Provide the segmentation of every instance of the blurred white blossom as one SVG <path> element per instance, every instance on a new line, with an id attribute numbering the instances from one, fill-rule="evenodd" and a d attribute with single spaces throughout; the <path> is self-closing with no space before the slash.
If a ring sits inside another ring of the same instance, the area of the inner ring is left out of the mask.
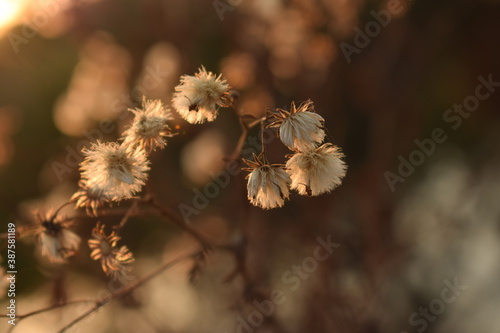
<path id="1" fill-rule="evenodd" d="M 38 214 L 38 218 L 42 227 L 42 229 L 39 235 L 39 243 L 41 247 L 41 255 L 47 257 L 51 262 L 62 263 L 69 257 L 76 254 L 81 240 L 79 236 L 66 228 L 57 217 L 50 213 L 44 215 Z"/>
<path id="2" fill-rule="evenodd" d="M 161 100 L 151 100 L 143 99 L 142 105 L 142 109 L 129 109 L 135 116 L 133 122 L 129 128 L 124 132 L 122 136 L 124 144 L 131 148 L 139 147 L 144 150 L 149 151 L 159 148 L 164 148 L 167 143 L 164 137 L 170 137 L 173 135 L 169 126 L 168 125 L 168 121 L 173 119 L 170 110 L 164 106 Z"/>

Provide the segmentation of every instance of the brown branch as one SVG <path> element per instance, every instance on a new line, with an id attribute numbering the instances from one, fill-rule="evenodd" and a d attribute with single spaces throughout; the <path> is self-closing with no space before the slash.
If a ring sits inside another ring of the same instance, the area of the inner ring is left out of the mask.
<path id="1" fill-rule="evenodd" d="M 124 226 L 136 211 L 138 207 L 140 200 L 136 200 L 138 199 L 134 200 L 132 204 L 127 210 L 125 214 L 118 225 L 114 227 L 114 230 L 118 231 L 119 230 Z"/>
<path id="2" fill-rule="evenodd" d="M 156 270 L 141 279 L 130 285 L 118 292 L 111 295 L 105 299 L 99 302 L 96 302 L 94 306 L 73 320 L 68 324 L 61 329 L 58 333 L 63 333 L 65 332 L 76 324 L 90 315 L 96 311 L 100 308 L 108 304 L 117 299 L 129 294 L 138 288 L 151 280 L 166 270 L 187 259 L 195 257 L 199 255 L 205 251 L 203 249 L 199 249 L 191 253 L 177 258 L 164 264 Z"/>
<path id="3" fill-rule="evenodd" d="M 60 212 L 63 208 L 71 204 L 72 203 L 71 201 L 67 201 L 58 208 L 56 210 L 53 214 L 54 219 Z"/>
<path id="4" fill-rule="evenodd" d="M 16 314 L 16 319 L 24 319 L 37 314 L 52 310 L 57 308 L 64 307 L 68 305 L 70 305 L 80 303 L 84 303 L 95 302 L 92 300 L 73 300 L 75 301 L 70 301 L 63 303 L 44 308 L 37 310 L 21 315 Z M 0 317 L 8 317 L 8 315 L 4 314 L 0 314 Z"/>
<path id="5" fill-rule="evenodd" d="M 253 121 L 249 123 L 246 123 L 240 115 L 239 122 L 240 120 L 240 125 L 242 129 L 242 132 L 239 138 L 236 146 L 232 153 L 226 159 L 229 161 L 238 160 L 240 157 L 244 145 L 247 138 L 249 134 L 250 129 L 251 129 L 262 122 L 265 118 L 265 117 L 260 118 Z"/>
<path id="6" fill-rule="evenodd" d="M 164 264 L 152 273 L 130 285 L 118 292 L 113 294 L 101 301 L 91 300 L 77 300 L 55 305 L 17 316 L 19 321 L 38 314 L 50 311 L 73 304 L 82 303 L 95 303 L 92 307 L 77 317 L 59 331 L 59 333 L 63 333 L 105 305 L 132 292 L 166 270 L 180 262 L 190 258 L 198 258 L 214 246 L 227 251 L 231 252 L 235 255 L 236 263 L 235 271 L 232 275 L 239 273 L 243 278 L 246 284 L 251 285 L 250 277 L 246 270 L 245 247 L 242 243 L 240 246 L 214 245 L 205 239 L 199 232 L 192 228 L 174 211 L 170 208 L 161 204 L 151 195 L 147 195 L 145 198 L 134 200 L 131 206 L 126 209 L 124 216 L 122 209 L 118 215 L 115 211 L 105 211 L 101 217 L 118 216 L 123 216 L 119 224 L 114 227 L 115 231 L 121 229 L 128 221 L 133 216 L 137 215 L 137 210 L 141 202 L 149 204 L 153 208 L 160 213 L 160 215 L 172 222 L 194 238 L 203 248 Z M 240 114 L 236 107 L 233 107 L 238 116 L 242 132 L 234 149 L 230 156 L 227 160 L 230 161 L 239 159 L 245 143 L 251 129 L 260 123 L 262 133 L 268 116 L 262 117 L 249 122 L 245 122 L 245 117 Z M 38 227 L 38 225 L 30 225 L 17 228 L 17 233 L 19 237 L 26 232 Z M 64 218 L 62 222 L 67 222 L 78 219 L 93 218 L 85 215 L 86 216 L 76 216 Z M 53 215 L 54 217 L 59 214 L 62 209 L 72 202 L 66 202 L 57 209 Z M 7 238 L 7 234 L 0 234 L 0 239 Z M 12 326 L 9 332 L 13 330 L 17 326 Z M 0 315 L 0 317 L 8 317 L 5 315 Z"/>
<path id="7" fill-rule="evenodd" d="M 72 221 L 79 220 L 95 220 L 100 218 L 117 217 L 123 217 L 120 223 L 123 223 L 124 214 L 128 215 L 127 220 L 131 217 L 142 216 L 150 216 L 152 212 L 134 212 L 133 209 L 130 213 L 131 207 L 124 208 L 120 208 L 110 208 L 100 211 L 100 214 L 96 217 L 85 214 L 61 218 L 61 223 L 65 224 Z M 16 239 L 19 239 L 32 236 L 32 231 L 33 231 L 41 227 L 39 224 L 27 224 L 29 225 L 17 226 L 16 224 Z M 8 233 L 0 233 L 0 240 L 8 238 Z M 24 221 L 25 224 L 29 222 Z M 120 228 L 124 226 L 121 224 Z"/>
<path id="8" fill-rule="evenodd" d="M 25 237 L 24 233 L 30 231 L 34 230 L 40 227 L 40 226 L 36 224 L 37 225 L 26 225 L 18 227 L 16 224 L 16 239 L 19 239 Z M 0 236 L 0 240 L 4 239 L 8 239 L 8 233 L 1 233 Z"/>
<path id="9" fill-rule="evenodd" d="M 265 147 L 264 132 L 266 127 L 266 123 L 269 119 L 270 114 L 271 114 L 269 110 L 267 110 L 266 113 L 265 117 L 261 118 L 260 119 L 261 131 L 260 136 L 261 134 L 261 154 L 264 155 L 265 155 Z"/>
<path id="10" fill-rule="evenodd" d="M 192 228 L 175 212 L 170 208 L 162 204 L 158 201 L 151 195 L 145 202 L 147 203 L 157 210 L 163 217 L 172 222 L 184 231 L 196 239 L 198 243 L 202 246 L 204 250 L 208 250 L 212 248 L 213 244 L 212 244 L 207 240 L 196 230 Z"/>
<path id="11" fill-rule="evenodd" d="M 53 310 L 59 308 L 64 307 L 70 305 L 81 303 L 92 303 L 96 301 L 92 300 L 73 300 L 75 301 L 71 301 L 60 304 L 55 305 L 37 310 L 21 315 L 16 314 L 16 318 L 18 322 L 16 325 L 11 327 L 8 332 L 10 332 L 14 330 L 21 321 L 22 320 L 35 315 Z M 0 317 L 8 317 L 7 315 L 3 314 Z"/>

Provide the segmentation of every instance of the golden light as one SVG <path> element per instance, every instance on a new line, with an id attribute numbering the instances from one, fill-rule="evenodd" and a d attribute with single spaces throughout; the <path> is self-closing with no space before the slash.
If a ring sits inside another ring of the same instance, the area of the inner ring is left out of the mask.
<path id="1" fill-rule="evenodd" d="M 22 0 L 0 0 L 0 34 L 6 30 L 18 20 L 22 13 L 23 8 L 25 7 L 26 1 Z"/>

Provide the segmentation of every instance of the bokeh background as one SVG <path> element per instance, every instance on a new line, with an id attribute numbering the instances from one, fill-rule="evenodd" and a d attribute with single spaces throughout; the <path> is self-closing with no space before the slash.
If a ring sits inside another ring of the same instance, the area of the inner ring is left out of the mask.
<path id="1" fill-rule="evenodd" d="M 168 271 L 124 299 L 112 303 L 74 328 L 72 332 L 435 332 L 498 332 L 500 297 L 500 144 L 500 91 L 494 91 L 457 125 L 445 119 L 446 111 L 475 93 L 479 75 L 500 83 L 500 2 L 495 0 L 391 1 L 345 0 L 235 0 L 226 2 L 207 0 L 0 0 L 0 216 L 4 233 L 8 221 L 15 220 L 18 226 L 33 223 L 32 210 L 54 208 L 65 202 L 77 188 L 80 148 L 97 139 L 115 140 L 131 118 L 126 108 L 137 106 L 143 95 L 168 102 L 181 74 L 193 74 L 200 65 L 223 75 L 240 94 L 238 105 L 243 112 L 259 116 L 267 109 L 289 108 L 291 101 L 314 100 L 317 112 L 325 118 L 330 140 L 343 148 L 349 168 L 343 185 L 330 194 L 312 198 L 293 195 L 283 208 L 266 212 L 248 205 L 245 198 L 244 173 L 232 177 L 228 185 L 188 223 L 218 242 L 241 245 L 245 274 L 230 275 L 243 260 L 219 249 L 210 254 L 202 274 L 191 283 L 188 278 L 192 262 L 185 262 Z M 183 203 L 191 205 L 197 189 L 202 190 L 224 166 L 223 157 L 232 152 L 240 132 L 234 112 L 223 109 L 215 122 L 194 126 L 177 119 L 178 134 L 164 150 L 153 154 L 149 188 L 171 208 Z M 18 315 L 69 300 L 99 297 L 113 289 L 97 264 L 89 258 L 86 241 L 96 220 L 80 218 L 74 228 L 83 239 L 80 255 L 57 267 L 40 257 L 34 235 L 17 240 L 17 295 Z M 155 269 L 160 263 L 197 247 L 189 236 L 156 216 L 134 217 L 122 231 L 122 241 L 136 254 L 133 275 L 138 278 Z M 71 306 L 22 320 L 13 332 L 56 332 L 86 308 Z M 438 127 L 447 138 L 412 171 L 391 186 L 387 173 L 397 174 L 401 161 L 419 149 L 414 140 L 427 140 Z M 294 291 L 282 276 L 314 254 L 320 236 L 341 245 L 306 276 L 294 275 L 300 283 Z M 284 291 L 285 299 L 259 327 L 242 328 L 241 324 L 256 308 L 252 301 L 266 299 L 274 288 Z M 372 14 L 393 6 L 401 6 L 380 31 L 373 30 L 367 44 L 346 58 L 345 45 L 356 46 L 357 33 L 376 21 Z M 282 163 L 287 150 L 278 140 L 270 140 L 267 158 Z M 463 286 L 449 303 L 443 301 L 447 285 L 458 283 Z M 119 221 L 118 215 L 100 219 L 110 227 Z M 244 157 L 259 145 L 247 144 Z M 6 318 L 1 318 L 0 331 L 7 331 Z M 67 215 L 83 215 L 67 207 Z M 2 256 L 5 264 L 5 244 L 2 239 Z M 3 292 L 2 309 L 8 301 Z"/>

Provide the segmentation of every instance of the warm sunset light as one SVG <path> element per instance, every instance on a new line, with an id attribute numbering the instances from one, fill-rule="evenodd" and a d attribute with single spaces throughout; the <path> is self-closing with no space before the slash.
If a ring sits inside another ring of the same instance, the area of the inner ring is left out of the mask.
<path id="1" fill-rule="evenodd" d="M 0 0 L 0 34 L 13 23 L 19 16 L 26 1 L 16 0 Z"/>
<path id="2" fill-rule="evenodd" d="M 500 0 L 0 0 L 0 333 L 162 333 L 500 333 Z"/>

